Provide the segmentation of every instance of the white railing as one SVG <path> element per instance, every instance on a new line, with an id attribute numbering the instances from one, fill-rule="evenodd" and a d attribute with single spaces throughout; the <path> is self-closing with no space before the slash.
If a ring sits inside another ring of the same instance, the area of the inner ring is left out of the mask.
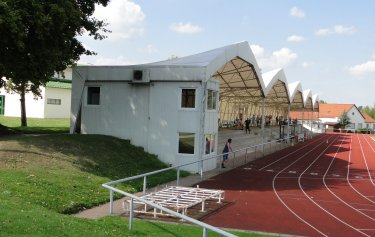
<path id="1" fill-rule="evenodd" d="M 254 154 L 253 159 L 257 159 L 257 151 L 261 150 L 261 154 L 264 155 L 266 149 L 270 153 L 273 151 L 272 144 L 276 143 L 276 152 L 277 146 L 284 147 L 284 142 L 293 141 L 295 137 L 291 136 L 292 137 L 277 140 L 240 149 L 230 152 L 218 155 L 211 156 L 198 161 L 191 162 L 176 166 L 166 168 L 138 175 L 109 182 L 102 184 L 103 187 L 109 189 L 110 193 L 110 200 L 109 211 L 111 215 L 113 212 L 113 206 L 114 192 L 116 192 L 130 198 L 129 213 L 129 230 L 131 230 L 133 225 L 134 211 L 134 200 L 151 206 L 156 209 L 160 210 L 183 220 L 199 226 L 203 228 L 203 237 L 207 237 L 207 229 L 225 236 L 233 237 L 234 235 L 218 228 L 192 218 L 149 201 L 137 196 L 114 187 L 115 184 L 121 183 L 132 180 L 143 178 L 143 194 L 145 194 L 147 190 L 147 177 L 153 175 L 168 171 L 173 169 L 177 171 L 176 182 L 176 186 L 179 186 L 180 180 L 180 171 L 182 167 L 198 163 L 200 163 L 201 169 L 200 176 L 203 177 L 203 163 L 208 160 L 215 159 L 221 170 L 221 160 L 223 155 L 226 154 L 233 155 L 233 158 L 228 159 L 233 161 L 233 168 L 237 166 L 245 164 L 248 160 L 248 155 L 252 152 Z M 243 156 L 244 161 L 238 164 L 238 160 Z M 241 156 L 237 155 L 240 153 L 245 153 Z"/>

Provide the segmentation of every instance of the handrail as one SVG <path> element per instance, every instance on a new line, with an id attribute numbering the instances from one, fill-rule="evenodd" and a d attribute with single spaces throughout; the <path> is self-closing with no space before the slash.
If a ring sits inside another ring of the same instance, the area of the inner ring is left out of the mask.
<path id="1" fill-rule="evenodd" d="M 113 185 L 124 182 L 136 179 L 143 178 L 144 180 L 143 189 L 143 193 L 146 193 L 147 181 L 147 177 L 156 174 L 160 173 L 174 169 L 177 169 L 177 185 L 179 185 L 180 168 L 185 166 L 195 164 L 200 162 L 202 167 L 204 161 L 210 160 L 216 158 L 216 159 L 226 154 L 234 154 L 234 161 L 236 152 L 246 151 L 246 157 L 248 149 L 254 149 L 256 156 L 257 147 L 264 147 L 265 145 L 284 141 L 288 141 L 294 138 L 294 136 L 287 136 L 286 138 L 278 139 L 274 141 L 264 143 L 255 145 L 248 147 L 239 149 L 234 151 L 221 154 L 213 155 L 203 159 L 183 164 L 162 169 L 138 175 L 117 180 L 109 182 L 102 184 L 103 187 L 110 190 L 110 212 L 112 215 L 113 209 L 113 192 L 116 192 L 130 198 L 129 226 L 129 230 L 133 229 L 132 228 L 133 216 L 133 201 L 134 199 L 141 202 L 146 204 L 182 219 L 197 225 L 203 227 L 203 237 L 206 237 L 208 229 L 224 236 L 236 236 L 232 234 L 215 227 L 189 217 L 146 200 L 134 195 L 113 187 Z M 203 176 L 203 173 L 200 173 L 201 177 Z M 203 170 L 201 166 L 201 172 Z"/>

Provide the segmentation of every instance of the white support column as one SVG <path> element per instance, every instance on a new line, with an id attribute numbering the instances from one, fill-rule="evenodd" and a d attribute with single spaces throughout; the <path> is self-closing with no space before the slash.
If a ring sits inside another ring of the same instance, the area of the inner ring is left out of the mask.
<path id="1" fill-rule="evenodd" d="M 289 135 L 290 137 L 290 124 L 288 124 L 292 121 L 289 122 L 290 114 L 290 108 L 291 106 L 289 102 L 288 107 L 288 118 L 287 122 L 288 120 L 287 131 L 287 135 L 288 133 L 287 138 L 287 143 L 289 143 L 290 139 Z"/>
<path id="2" fill-rule="evenodd" d="M 261 125 L 262 141 L 261 139 L 262 143 L 262 152 L 264 155 L 264 144 L 263 146 L 264 142 L 264 126 L 265 120 L 264 116 L 265 108 L 265 97 L 263 97 L 262 100 L 262 110 Z"/>

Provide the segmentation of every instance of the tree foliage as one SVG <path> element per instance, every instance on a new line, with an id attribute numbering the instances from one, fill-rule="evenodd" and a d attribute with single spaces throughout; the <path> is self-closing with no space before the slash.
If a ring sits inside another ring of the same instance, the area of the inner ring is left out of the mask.
<path id="1" fill-rule="evenodd" d="M 340 124 L 344 127 L 349 124 L 350 124 L 350 119 L 347 112 L 345 110 L 340 117 L 339 120 L 339 124 Z"/>
<path id="2" fill-rule="evenodd" d="M 327 104 L 327 102 L 323 100 L 319 100 L 319 103 L 322 104 Z"/>
<path id="3" fill-rule="evenodd" d="M 91 55 L 95 52 L 86 49 L 77 38 L 85 32 L 95 39 L 102 39 L 106 37 L 102 34 L 106 32 L 106 22 L 91 17 L 95 10 L 95 4 L 100 4 L 106 6 L 109 0 L 57 0 L 53 1 L 47 0 L 0 0 L 0 88 L 5 86 L 6 82 L 5 78 L 9 80 L 8 84 L 10 89 L 15 92 L 20 94 L 21 98 L 21 115 L 22 125 L 26 127 L 25 93 L 30 92 L 37 96 L 40 96 L 40 86 L 44 86 L 56 71 L 62 71 L 68 66 L 74 64 L 82 54 Z"/>
<path id="4" fill-rule="evenodd" d="M 370 107 L 371 106 L 360 106 L 360 110 L 365 112 L 370 116 L 375 119 L 375 104 L 374 102 L 374 106 Z"/>

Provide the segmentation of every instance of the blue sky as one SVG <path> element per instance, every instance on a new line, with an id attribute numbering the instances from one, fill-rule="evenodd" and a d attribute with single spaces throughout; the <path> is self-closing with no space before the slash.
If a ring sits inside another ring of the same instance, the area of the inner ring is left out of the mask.
<path id="1" fill-rule="evenodd" d="M 134 1 L 124 0 L 112 0 L 106 8 L 98 7 L 94 15 L 100 19 L 106 19 L 112 32 L 104 41 L 95 41 L 86 36 L 79 37 L 86 47 L 97 52 L 97 56 L 82 56 L 80 62 L 98 65 L 120 65 L 144 63 L 164 60 L 174 56 L 182 57 L 242 41 L 248 41 L 263 73 L 280 67 L 284 68 L 288 82 L 301 81 L 303 89 L 310 89 L 322 99 L 330 103 L 353 103 L 359 105 L 375 105 L 375 1 L 369 0 L 356 1 L 344 0 L 316 0 L 312 1 L 260 0 L 200 0 L 147 0 Z"/>

